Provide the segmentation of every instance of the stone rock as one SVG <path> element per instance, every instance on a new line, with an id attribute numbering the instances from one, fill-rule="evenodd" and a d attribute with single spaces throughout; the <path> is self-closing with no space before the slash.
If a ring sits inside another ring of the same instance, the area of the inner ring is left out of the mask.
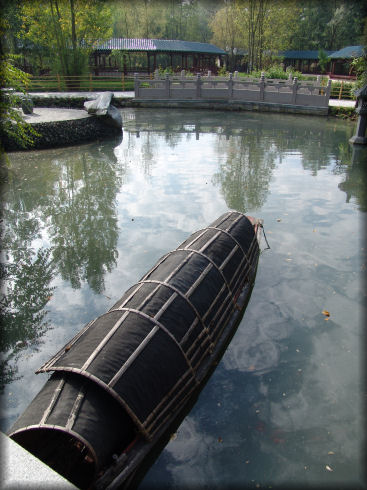
<path id="1" fill-rule="evenodd" d="M 103 92 L 97 99 L 90 101 L 85 102 L 84 105 L 85 110 L 90 114 L 99 117 L 102 122 L 112 127 L 120 129 L 122 128 L 122 118 L 120 113 L 118 109 L 111 104 L 111 101 L 113 96 L 113 92 Z"/>
<path id="2" fill-rule="evenodd" d="M 113 92 L 104 92 L 93 100 L 84 102 L 84 107 L 86 111 L 90 114 L 94 114 L 98 116 L 102 116 L 107 114 L 113 96 Z"/>

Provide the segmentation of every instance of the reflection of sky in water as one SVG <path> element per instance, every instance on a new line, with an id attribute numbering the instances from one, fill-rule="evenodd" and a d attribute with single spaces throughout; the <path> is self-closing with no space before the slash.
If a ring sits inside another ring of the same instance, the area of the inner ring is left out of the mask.
<path id="1" fill-rule="evenodd" d="M 263 218 L 271 249 L 261 256 L 255 287 L 246 314 L 222 360 L 191 411 L 141 484 L 142 488 L 188 487 L 227 488 L 232 484 L 247 486 L 285 484 L 353 484 L 361 474 L 362 415 L 361 408 L 361 321 L 363 314 L 360 272 L 363 260 L 360 241 L 365 191 L 361 191 L 359 164 L 365 156 L 362 150 L 352 158 L 348 142 L 353 126 L 324 118 L 262 114 L 193 111 L 123 110 L 125 123 L 123 140 L 60 150 L 9 155 L 14 177 L 4 196 L 9 209 L 16 207 L 25 186 L 30 196 L 9 226 L 14 228 L 34 214 L 39 224 L 38 238 L 29 241 L 27 247 L 49 247 L 63 262 L 52 280 L 53 294 L 47 305 L 49 328 L 38 344 L 24 348 L 15 359 L 18 378 L 7 384 L 2 397 L 3 408 L 2 429 L 6 430 L 42 386 L 45 378 L 31 373 L 65 344 L 84 324 L 107 309 L 167 251 L 176 247 L 191 232 L 207 225 L 230 206 Z M 75 209 L 75 230 L 70 235 L 59 214 Z M 99 217 L 104 241 L 82 223 L 87 212 L 91 223 Z M 63 253 L 66 239 L 81 251 L 73 257 Z M 81 286 L 72 288 L 67 276 L 77 269 Z M 107 243 L 116 248 L 113 258 L 98 252 Z M 340 190 L 347 184 L 350 198 Z M 322 310 L 331 311 L 327 322 Z"/>

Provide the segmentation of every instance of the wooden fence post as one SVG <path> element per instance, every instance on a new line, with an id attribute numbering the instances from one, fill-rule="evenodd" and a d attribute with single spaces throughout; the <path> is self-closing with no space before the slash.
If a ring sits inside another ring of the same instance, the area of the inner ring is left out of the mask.
<path id="1" fill-rule="evenodd" d="M 343 80 L 341 80 L 341 83 L 339 93 L 338 99 L 340 100 L 342 98 L 343 86 Z"/>
<path id="2" fill-rule="evenodd" d="M 89 81 L 89 91 L 92 91 L 92 75 L 90 72 Z"/>
<path id="3" fill-rule="evenodd" d="M 125 91 L 125 77 L 124 72 L 122 72 L 121 79 L 122 87 L 122 91 Z"/>
<path id="4" fill-rule="evenodd" d="M 61 75 L 57 74 L 58 88 L 58 89 L 61 93 L 61 83 L 60 76 Z"/>

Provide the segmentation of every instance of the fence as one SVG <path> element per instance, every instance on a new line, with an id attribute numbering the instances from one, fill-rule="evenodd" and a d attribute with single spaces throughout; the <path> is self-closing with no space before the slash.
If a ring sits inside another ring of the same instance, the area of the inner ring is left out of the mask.
<path id="1" fill-rule="evenodd" d="M 40 91 L 57 91 L 61 92 L 66 91 L 88 91 L 111 90 L 120 91 L 133 90 L 134 86 L 134 78 L 125 76 L 123 73 L 116 76 L 93 76 L 92 74 L 84 76 L 60 76 L 62 75 L 31 76 L 29 84 L 26 88 L 29 92 Z"/>
<path id="2" fill-rule="evenodd" d="M 329 80 L 327 86 L 322 86 L 319 77 L 314 81 L 298 82 L 297 78 L 285 80 L 267 79 L 263 76 L 259 78 L 247 78 L 239 77 L 236 73 L 227 77 L 212 76 L 210 72 L 205 76 L 187 76 L 183 70 L 180 76 L 169 76 L 167 73 L 163 79 L 156 71 L 153 79 L 141 79 L 136 75 L 134 81 L 135 98 L 146 99 L 168 99 L 185 100 L 222 99 L 246 102 L 264 102 L 308 106 L 327 107 L 330 95 L 331 81 Z"/>

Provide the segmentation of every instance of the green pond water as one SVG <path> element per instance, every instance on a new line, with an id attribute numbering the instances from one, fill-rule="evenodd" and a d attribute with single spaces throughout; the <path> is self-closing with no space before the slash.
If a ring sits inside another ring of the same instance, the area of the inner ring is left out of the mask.
<path id="1" fill-rule="evenodd" d="M 264 227 L 271 249 L 262 253 L 252 297 L 237 332 L 217 368 L 193 408 L 142 481 L 140 488 L 293 488 L 301 486 L 336 488 L 362 488 L 364 480 L 364 340 L 366 251 L 364 233 L 367 204 L 366 186 L 367 150 L 349 145 L 355 124 L 330 118 L 260 113 L 150 109 L 122 110 L 124 125 L 123 137 L 76 147 L 9 154 L 8 182 L 2 187 L 3 218 L 2 255 L 2 274 L 7 280 L 6 301 L 3 300 L 3 331 L 1 337 L 1 430 L 7 431 L 48 378 L 33 372 L 70 340 L 85 324 L 111 307 L 158 259 L 196 230 L 204 227 L 230 208 L 264 219 Z"/>

